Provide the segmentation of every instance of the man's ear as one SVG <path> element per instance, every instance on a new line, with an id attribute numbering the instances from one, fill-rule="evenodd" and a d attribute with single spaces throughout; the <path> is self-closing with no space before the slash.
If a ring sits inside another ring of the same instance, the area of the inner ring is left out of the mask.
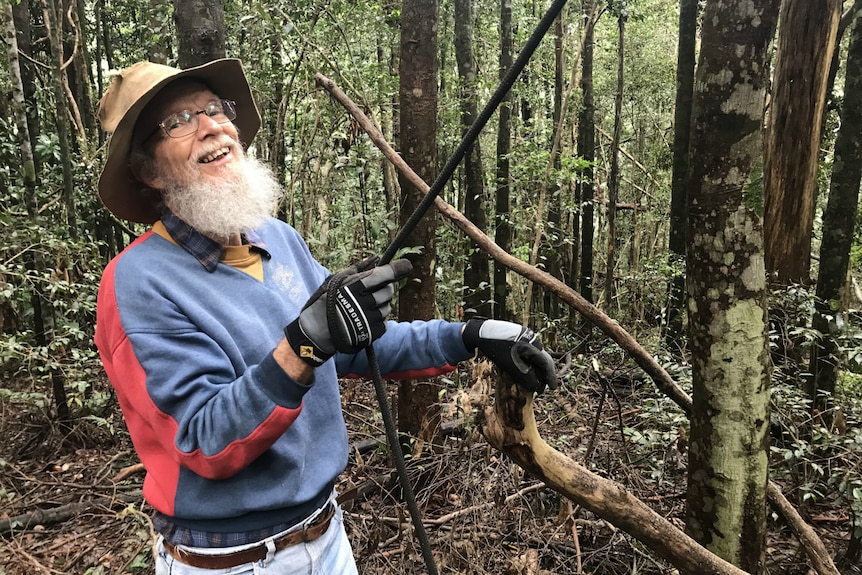
<path id="1" fill-rule="evenodd" d="M 162 190 L 164 187 L 162 179 L 152 170 L 139 167 L 137 169 L 132 168 L 133 175 L 141 182 L 149 188 L 155 191 Z"/>
<path id="2" fill-rule="evenodd" d="M 139 181 L 148 187 L 154 190 L 160 190 L 164 189 L 164 182 L 156 169 L 155 161 L 152 157 L 147 155 L 141 150 L 133 150 L 130 156 L 129 168 L 133 176 Z"/>

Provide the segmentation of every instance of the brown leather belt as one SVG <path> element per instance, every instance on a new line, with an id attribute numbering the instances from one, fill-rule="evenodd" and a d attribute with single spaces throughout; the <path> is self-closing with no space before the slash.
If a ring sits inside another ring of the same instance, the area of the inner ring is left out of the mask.
<path id="1" fill-rule="evenodd" d="M 190 566 L 205 569 L 225 569 L 262 560 L 267 556 L 266 544 L 262 543 L 254 547 L 233 553 L 220 555 L 208 555 L 191 552 L 165 541 L 163 543 L 166 550 L 173 558 L 182 563 Z M 275 548 L 278 551 L 293 545 L 314 541 L 326 532 L 335 513 L 335 505 L 331 504 L 322 511 L 315 520 L 304 528 L 290 532 L 274 540 Z"/>

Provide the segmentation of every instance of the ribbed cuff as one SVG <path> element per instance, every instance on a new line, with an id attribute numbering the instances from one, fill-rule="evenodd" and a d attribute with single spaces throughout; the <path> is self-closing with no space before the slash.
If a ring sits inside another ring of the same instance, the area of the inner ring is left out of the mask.
<path id="1" fill-rule="evenodd" d="M 309 365 L 313 367 L 319 367 L 333 355 L 324 352 L 312 342 L 301 328 L 299 318 L 298 318 L 285 327 L 284 332 L 287 341 L 297 356 Z"/>
<path id="2" fill-rule="evenodd" d="M 311 385 L 305 385 L 290 377 L 278 363 L 271 352 L 255 367 L 254 376 L 260 386 L 274 402 L 282 406 L 293 409 L 299 406 L 302 402 L 304 395 L 311 389 Z"/>

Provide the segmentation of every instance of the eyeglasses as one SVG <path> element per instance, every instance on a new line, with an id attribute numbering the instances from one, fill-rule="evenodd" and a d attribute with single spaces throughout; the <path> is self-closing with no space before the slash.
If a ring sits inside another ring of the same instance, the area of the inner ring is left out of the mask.
<path id="1" fill-rule="evenodd" d="M 183 110 L 168 116 L 158 124 L 158 128 L 146 139 L 151 137 L 161 128 L 168 137 L 175 138 L 182 138 L 196 133 L 199 126 L 199 115 L 204 114 L 220 124 L 228 123 L 236 118 L 236 103 L 230 100 L 218 99 L 210 102 L 202 109 L 197 111 Z"/>

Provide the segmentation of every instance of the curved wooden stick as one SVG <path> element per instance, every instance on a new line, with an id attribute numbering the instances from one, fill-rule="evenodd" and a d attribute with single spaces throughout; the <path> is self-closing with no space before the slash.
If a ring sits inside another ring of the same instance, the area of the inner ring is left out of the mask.
<path id="1" fill-rule="evenodd" d="M 674 526 L 619 484 L 596 475 L 549 445 L 539 435 L 532 408 L 533 399 L 505 376 L 496 376 L 495 405 L 486 408 L 480 429 L 491 445 L 510 456 L 517 464 L 562 495 L 581 505 L 639 540 L 684 573 L 703 575 L 744 575 L 746 572 L 713 554 Z"/>
<path id="2" fill-rule="evenodd" d="M 643 346 L 615 321 L 568 286 L 553 276 L 520 260 L 506 252 L 451 205 L 437 197 L 434 206 L 494 259 L 525 278 L 551 289 L 564 301 L 614 341 L 633 358 L 638 365 L 651 377 L 658 388 L 675 402 L 689 416 L 692 404 L 692 400 Z M 771 506 L 787 523 L 798 537 L 813 567 L 819 575 L 840 575 L 828 551 L 814 530 L 802 518 L 774 482 L 770 481 L 767 487 L 767 493 Z M 430 188 L 406 163 L 396 151 L 390 146 L 377 126 L 373 124 L 359 107 L 331 80 L 318 72 L 314 80 L 343 106 L 361 126 L 385 157 L 419 190 L 426 191 Z"/>

